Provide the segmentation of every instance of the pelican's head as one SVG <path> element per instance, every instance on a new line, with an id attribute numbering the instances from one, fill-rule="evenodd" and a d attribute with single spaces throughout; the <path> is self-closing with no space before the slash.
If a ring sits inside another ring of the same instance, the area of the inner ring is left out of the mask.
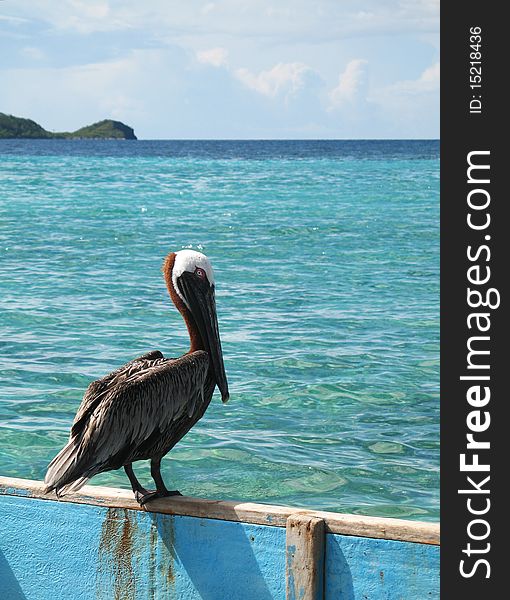
<path id="1" fill-rule="evenodd" d="M 202 342 L 203 348 L 208 352 L 212 366 L 217 386 L 221 393 L 223 402 L 227 402 L 229 398 L 228 385 L 224 365 L 216 311 L 214 274 L 210 260 L 203 253 L 186 249 L 177 252 L 168 256 L 166 261 L 170 260 L 169 269 L 172 273 L 165 272 L 169 289 L 173 289 L 191 315 Z"/>
<path id="2" fill-rule="evenodd" d="M 172 271 L 172 282 L 176 291 L 184 302 L 187 304 L 185 299 L 177 286 L 178 279 L 185 273 L 190 273 L 194 275 L 198 275 L 199 278 L 213 287 L 215 282 L 213 269 L 210 261 L 207 256 L 202 253 L 193 250 L 185 249 L 175 253 L 175 259 Z"/>

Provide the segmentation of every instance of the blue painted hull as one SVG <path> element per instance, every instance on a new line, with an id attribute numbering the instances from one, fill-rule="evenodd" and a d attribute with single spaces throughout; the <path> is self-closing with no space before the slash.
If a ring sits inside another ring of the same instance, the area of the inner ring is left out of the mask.
<path id="1" fill-rule="evenodd" d="M 0 494 L 0 599 L 5 600 L 113 600 L 163 599 L 210 600 L 284 600 L 286 596 L 285 568 L 286 552 L 286 527 L 177 515 L 161 514 L 129 509 L 46 500 L 23 495 Z M 324 599 L 329 600 L 419 600 L 439 598 L 439 545 L 328 533 L 325 538 L 324 575 Z"/>

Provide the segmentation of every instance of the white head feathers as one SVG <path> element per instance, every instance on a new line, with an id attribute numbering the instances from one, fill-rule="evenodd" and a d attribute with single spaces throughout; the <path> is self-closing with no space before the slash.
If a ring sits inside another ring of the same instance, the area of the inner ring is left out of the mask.
<path id="1" fill-rule="evenodd" d="M 172 271 L 172 281 L 174 289 L 184 302 L 186 303 L 180 292 L 177 282 L 177 278 L 181 276 L 186 271 L 191 273 L 195 272 L 196 268 L 200 268 L 204 270 L 211 286 L 214 285 L 214 274 L 211 263 L 207 256 L 199 252 L 192 250 L 187 249 L 176 252 L 175 260 Z"/>

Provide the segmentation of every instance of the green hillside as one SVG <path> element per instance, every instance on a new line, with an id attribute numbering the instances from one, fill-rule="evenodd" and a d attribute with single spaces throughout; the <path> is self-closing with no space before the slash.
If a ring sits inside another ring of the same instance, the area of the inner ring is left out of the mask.
<path id="1" fill-rule="evenodd" d="M 46 131 L 42 126 L 30 119 L 22 118 L 0 113 L 0 138 L 9 139 L 81 139 L 85 138 L 92 139 L 124 139 L 135 140 L 137 139 L 132 128 L 119 121 L 107 119 L 79 129 L 74 132 L 63 132 L 55 133 Z"/>
<path id="2" fill-rule="evenodd" d="M 40 125 L 30 119 L 20 118 L 0 113 L 0 138 L 32 138 L 36 139 L 41 138 L 51 138 L 52 134 L 43 129 Z"/>
<path id="3" fill-rule="evenodd" d="M 104 120 L 82 128 L 70 134 L 67 134 L 68 137 L 79 138 L 94 138 L 117 139 L 137 139 L 132 128 L 118 121 L 108 120 Z"/>

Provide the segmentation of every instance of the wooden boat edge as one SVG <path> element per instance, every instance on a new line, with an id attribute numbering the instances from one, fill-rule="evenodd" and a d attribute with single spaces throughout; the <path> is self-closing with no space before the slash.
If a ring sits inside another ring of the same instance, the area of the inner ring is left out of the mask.
<path id="1" fill-rule="evenodd" d="M 248 523 L 280 527 L 286 527 L 288 516 L 299 515 L 321 518 L 324 522 L 326 533 L 436 545 L 440 544 L 440 524 L 391 518 L 376 517 L 320 511 L 301 508 L 236 501 L 211 500 L 184 496 L 155 500 L 150 503 L 150 512 Z M 61 502 L 92 505 L 113 508 L 123 508 L 133 510 L 143 510 L 134 499 L 130 490 L 96 486 L 84 486 L 79 492 L 57 499 Z M 0 495 L 28 497 L 45 500 L 57 500 L 55 494 L 43 494 L 43 483 L 38 481 L 0 476 Z"/>

